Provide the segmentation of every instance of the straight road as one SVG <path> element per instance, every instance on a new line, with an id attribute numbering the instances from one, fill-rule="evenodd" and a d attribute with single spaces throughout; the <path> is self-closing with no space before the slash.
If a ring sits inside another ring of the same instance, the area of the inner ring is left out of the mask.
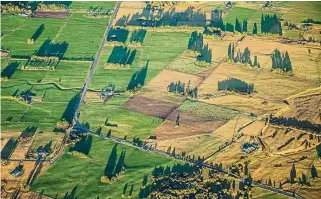
<path id="1" fill-rule="evenodd" d="M 105 32 L 99 47 L 89 73 L 85 83 L 82 89 L 82 90 L 79 101 L 78 102 L 76 105 L 75 110 L 74 118 L 77 124 L 79 123 L 79 112 L 80 106 L 88 89 L 88 86 L 91 81 L 94 71 L 96 67 L 102 50 L 104 45 L 105 40 L 112 25 L 112 22 L 115 18 L 119 9 L 120 3 L 118 0 L 113 11 L 113 13 L 106 28 Z"/>

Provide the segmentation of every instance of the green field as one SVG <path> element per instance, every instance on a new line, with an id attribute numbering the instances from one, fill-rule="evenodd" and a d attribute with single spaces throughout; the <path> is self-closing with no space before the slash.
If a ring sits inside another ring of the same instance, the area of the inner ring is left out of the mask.
<path id="1" fill-rule="evenodd" d="M 109 18 L 86 18 L 83 13 L 71 13 L 67 19 L 39 18 L 28 18 L 26 19 L 20 16 L 16 15 L 3 14 L 3 16 L 6 20 L 6 22 L 2 24 L 4 36 L 2 39 L 2 46 L 11 49 L 13 56 L 30 56 L 48 39 L 55 43 L 68 42 L 67 52 L 63 55 L 65 59 L 78 58 L 76 59 L 88 58 L 92 58 L 94 57 L 103 38 L 102 37 L 105 31 Z M 44 30 L 36 40 L 34 44 L 28 44 L 26 39 L 30 39 L 41 25 L 44 25 Z M 14 22 L 12 24 L 7 22 L 9 20 Z M 25 19 L 25 24 L 21 25 Z"/>
<path id="2" fill-rule="evenodd" d="M 69 7 L 73 10 L 82 10 L 87 9 L 92 6 L 93 7 L 103 7 L 105 9 L 113 9 L 115 7 L 116 1 L 110 1 L 106 2 L 102 1 L 73 1 Z"/>
<path id="3" fill-rule="evenodd" d="M 243 20 L 247 20 L 248 22 L 247 28 L 248 32 L 248 33 L 252 33 L 254 24 L 255 23 L 257 24 L 258 32 L 259 33 L 261 33 L 261 17 L 263 13 L 265 15 L 268 14 L 272 15 L 276 14 L 279 18 L 280 17 L 280 13 L 276 11 L 268 10 L 258 10 L 249 8 L 237 7 L 233 7 L 223 19 L 224 22 L 228 22 L 232 24 L 234 27 L 235 29 L 236 18 L 240 21 L 242 28 L 243 26 Z"/>
<path id="4" fill-rule="evenodd" d="M 61 117 L 70 99 L 80 91 L 86 78 L 91 62 L 77 62 L 61 61 L 57 66 L 55 71 L 29 71 L 21 70 L 21 68 L 25 63 L 25 61 L 18 61 L 19 65 L 10 78 L 2 83 L 1 87 L 2 97 L 1 122 L 4 122 L 1 129 L 4 131 L 21 131 L 30 125 L 34 125 L 38 126 L 38 130 L 48 131 L 52 131 Z M 34 96 L 31 105 L 24 102 L 19 102 L 17 98 L 11 97 L 14 95 L 18 95 L 29 90 L 29 91 Z M 10 117 L 13 117 L 10 121 L 5 122 Z M 15 62 L 16 61 L 12 61 L 7 64 Z"/>
<path id="5" fill-rule="evenodd" d="M 13 31 L 17 28 L 22 25 L 27 18 L 9 14 L 2 14 L 1 17 L 1 36 L 10 34 Z"/>
<path id="6" fill-rule="evenodd" d="M 112 136 L 123 138 L 127 135 L 127 140 L 131 142 L 134 137 L 138 137 L 143 140 L 153 133 L 153 130 L 161 124 L 163 120 L 159 118 L 153 117 L 130 111 L 120 108 L 120 105 L 129 98 L 126 96 L 117 96 L 111 99 L 107 102 L 105 104 L 101 103 L 83 104 L 80 111 L 80 121 L 84 123 L 89 123 L 91 130 L 95 130 L 94 131 L 100 127 L 103 127 L 102 131 L 105 135 L 110 128 L 112 132 Z M 110 125 L 106 126 L 104 125 L 107 118 Z M 111 125 L 117 125 L 116 127 Z"/>
<path id="7" fill-rule="evenodd" d="M 105 28 L 110 18 L 87 18 L 81 13 L 72 13 L 68 20 L 62 29 L 61 32 L 57 33 L 56 37 L 56 41 L 59 42 L 67 41 L 69 44 L 66 52 L 64 57 L 69 58 L 89 58 L 95 56 L 99 46 L 103 38 L 102 37 L 105 31 Z"/>
<path id="8" fill-rule="evenodd" d="M 96 69 L 91 83 L 89 88 L 96 89 L 101 89 L 105 87 L 109 84 L 115 84 L 116 88 L 125 90 L 133 74 L 141 67 L 145 66 L 148 60 L 149 62 L 147 74 L 145 83 L 149 82 L 153 78 L 166 66 L 177 56 L 184 52 L 187 48 L 188 40 L 190 33 L 171 33 L 147 32 L 146 36 L 141 48 L 135 48 L 137 52 L 135 59 L 130 69 L 126 70 L 122 69 L 117 70 L 113 69 L 104 69 L 104 65 L 106 62 L 111 52 L 113 47 L 105 46 L 100 57 L 98 65 Z"/>
<path id="9" fill-rule="evenodd" d="M 127 196 L 131 186 L 134 185 L 133 196 L 137 196 L 145 174 L 146 175 L 151 176 L 153 168 L 160 165 L 170 165 L 174 163 L 173 160 L 148 153 L 135 148 L 125 146 L 118 143 L 117 150 L 118 157 L 122 150 L 126 151 L 125 162 L 126 171 L 117 180 L 110 184 L 101 182 L 99 177 L 103 176 L 104 171 L 107 161 L 112 149 L 116 145 L 113 142 L 94 137 L 90 152 L 87 158 L 80 158 L 67 154 L 66 154 L 55 163 L 42 175 L 36 179 L 32 186 L 32 190 L 39 192 L 43 190 L 43 194 L 55 197 L 57 193 L 59 198 L 63 197 L 68 192 L 70 193 L 74 187 L 78 186 L 76 193 L 78 199 L 87 198 L 94 198 L 98 196 L 101 198 L 121 198 L 121 197 L 125 183 L 128 183 Z M 152 179 L 148 179 L 149 183 Z"/>
<path id="10" fill-rule="evenodd" d="M 185 100 L 183 104 L 179 107 L 179 111 L 186 112 L 197 115 L 197 116 L 202 117 L 217 119 L 222 120 L 228 120 L 232 119 L 241 113 L 239 111 L 228 108 L 210 104 L 208 104 L 201 102 L 189 100 Z"/>
<path id="11" fill-rule="evenodd" d="M 1 39 L 3 47 L 10 48 L 13 56 L 29 56 L 33 54 L 43 44 L 45 40 L 54 38 L 58 32 L 61 26 L 65 23 L 66 19 L 41 18 L 28 18 L 23 26 L 19 26 L 14 32 L 11 32 Z M 28 44 L 26 39 L 30 39 L 32 36 L 41 25 L 44 25 L 44 29 L 42 33 L 35 42 L 34 44 Z M 7 24 L 2 24 L 2 26 L 5 29 L 11 28 L 11 25 Z M 21 18 L 23 17 L 15 15 L 11 18 Z M 6 16 L 7 14 L 2 15 Z"/>

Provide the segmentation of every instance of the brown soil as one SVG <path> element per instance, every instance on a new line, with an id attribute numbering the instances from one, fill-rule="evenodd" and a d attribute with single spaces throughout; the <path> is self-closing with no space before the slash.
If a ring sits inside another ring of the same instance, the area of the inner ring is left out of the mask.
<path id="1" fill-rule="evenodd" d="M 170 103 L 154 99 L 147 98 L 142 96 L 138 96 L 136 95 L 131 98 L 122 105 L 122 108 L 140 113 L 157 117 L 164 119 L 168 117 L 177 107 L 177 105 L 175 104 Z"/>
<path id="2" fill-rule="evenodd" d="M 68 18 L 69 14 L 69 11 L 55 11 L 51 12 L 47 11 L 49 12 L 39 11 L 41 12 L 36 12 L 36 15 L 35 13 L 34 17 L 39 18 L 56 18 L 63 19 Z"/>

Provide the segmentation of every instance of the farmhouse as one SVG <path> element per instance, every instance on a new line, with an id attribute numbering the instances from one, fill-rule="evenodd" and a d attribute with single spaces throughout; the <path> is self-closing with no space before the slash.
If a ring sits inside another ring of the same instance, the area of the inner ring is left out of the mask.
<path id="1" fill-rule="evenodd" d="M 243 151 L 247 153 L 250 153 L 258 148 L 260 146 L 256 143 L 252 143 L 247 142 L 243 143 L 242 148 Z"/>
<path id="2" fill-rule="evenodd" d="M 24 170 L 23 169 L 23 165 L 20 165 L 16 167 L 10 174 L 15 177 L 18 177 L 22 175 Z"/>

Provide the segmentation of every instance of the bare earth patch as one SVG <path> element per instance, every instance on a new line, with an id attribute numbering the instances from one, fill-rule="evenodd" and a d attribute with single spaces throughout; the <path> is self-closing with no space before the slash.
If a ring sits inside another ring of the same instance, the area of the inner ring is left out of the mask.
<path id="1" fill-rule="evenodd" d="M 68 18 L 69 14 L 69 11 L 51 11 L 53 12 L 47 11 L 39 11 L 41 12 L 36 12 L 36 15 L 35 13 L 34 17 L 39 18 L 52 18 L 63 19 Z"/>
<path id="2" fill-rule="evenodd" d="M 177 105 L 159 100 L 158 100 L 136 95 L 131 98 L 124 103 L 121 107 L 128 110 L 133 111 L 147 115 L 149 115 L 157 117 L 164 119 L 168 117 L 177 107 Z"/>

